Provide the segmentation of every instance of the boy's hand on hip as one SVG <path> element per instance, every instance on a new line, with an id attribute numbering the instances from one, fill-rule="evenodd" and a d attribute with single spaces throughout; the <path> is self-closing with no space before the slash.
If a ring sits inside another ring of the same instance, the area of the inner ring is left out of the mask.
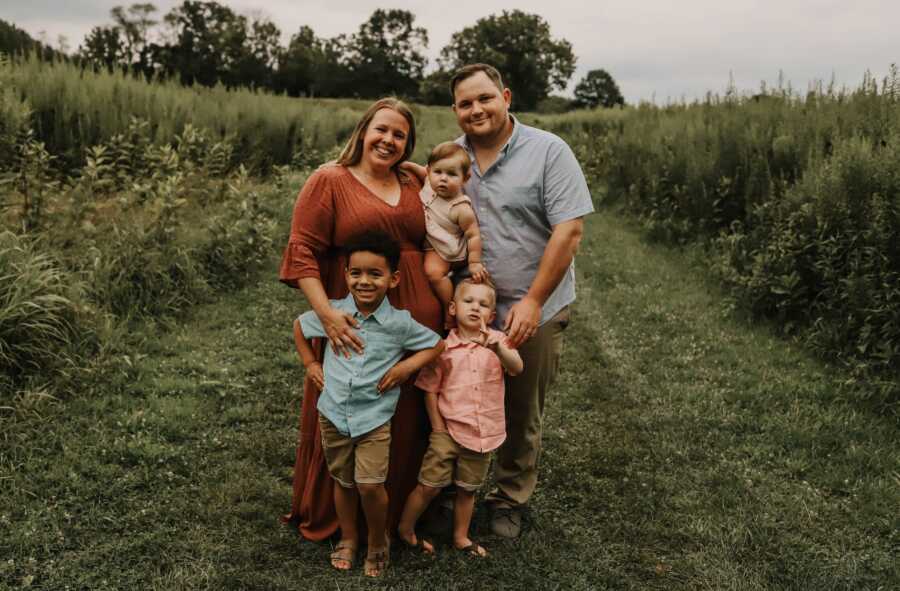
<path id="1" fill-rule="evenodd" d="M 511 346 L 517 348 L 527 340 L 536 334 L 541 315 L 541 305 L 535 300 L 526 296 L 512 306 L 506 318 L 503 330 L 508 334 Z"/>
<path id="2" fill-rule="evenodd" d="M 383 393 L 399 385 L 408 380 L 412 373 L 401 361 L 389 369 L 379 382 L 377 387 L 380 393 Z"/>

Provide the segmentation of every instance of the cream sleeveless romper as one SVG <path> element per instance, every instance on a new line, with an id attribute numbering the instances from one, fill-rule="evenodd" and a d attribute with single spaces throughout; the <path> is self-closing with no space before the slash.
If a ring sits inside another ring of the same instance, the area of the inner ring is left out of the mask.
<path id="1" fill-rule="evenodd" d="M 445 260 L 449 262 L 461 261 L 467 259 L 467 244 L 462 230 L 458 225 L 451 221 L 450 212 L 453 207 L 462 203 L 471 203 L 470 197 L 462 194 L 449 201 L 440 198 L 433 190 L 427 182 L 419 194 L 425 211 L 426 231 L 428 241 L 431 247 Z"/>

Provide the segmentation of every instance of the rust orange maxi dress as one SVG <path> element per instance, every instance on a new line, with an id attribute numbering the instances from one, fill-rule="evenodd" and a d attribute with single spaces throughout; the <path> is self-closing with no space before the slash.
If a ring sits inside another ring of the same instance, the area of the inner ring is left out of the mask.
<path id="1" fill-rule="evenodd" d="M 401 178 L 401 196 L 397 206 L 391 206 L 372 193 L 343 166 L 332 166 L 317 171 L 311 175 L 300 192 L 294 208 L 289 243 L 283 255 L 279 276 L 280 281 L 297 288 L 297 279 L 319 277 L 329 298 L 344 298 L 348 293 L 343 271 L 346 261 L 340 250 L 347 242 L 366 231 L 378 230 L 392 236 L 401 246 L 399 286 L 388 292 L 389 302 L 396 308 L 408 310 L 417 321 L 439 333 L 443 317 L 441 305 L 433 293 L 424 272 L 421 246 L 425 233 L 424 213 L 418 193 L 421 187 L 416 179 Z M 297 525 L 301 534 L 311 540 L 323 540 L 339 529 L 333 502 L 333 483 L 327 471 L 321 446 L 316 405 L 320 393 L 308 378 L 304 382 L 299 440 L 296 452 L 291 512 L 286 518 Z M 397 409 L 393 419 L 389 471 L 386 483 L 389 499 L 388 523 L 392 530 L 396 527 L 406 498 L 416 484 L 418 471 L 428 442 L 429 425 L 422 392 L 413 386 L 411 381 L 402 386 Z M 313 345 L 319 358 L 323 358 L 323 340 Z"/>

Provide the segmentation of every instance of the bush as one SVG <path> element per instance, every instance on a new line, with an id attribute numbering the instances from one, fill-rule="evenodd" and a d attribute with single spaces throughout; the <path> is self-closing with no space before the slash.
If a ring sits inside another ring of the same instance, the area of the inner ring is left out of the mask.
<path id="1" fill-rule="evenodd" d="M 82 345 L 91 337 L 78 322 L 82 315 L 79 311 L 80 291 L 72 276 L 64 271 L 56 261 L 41 253 L 29 239 L 8 232 L 0 232 L 0 376 L 8 389 L 29 375 L 40 371 L 40 376 L 48 380 L 59 370 L 74 364 Z"/>

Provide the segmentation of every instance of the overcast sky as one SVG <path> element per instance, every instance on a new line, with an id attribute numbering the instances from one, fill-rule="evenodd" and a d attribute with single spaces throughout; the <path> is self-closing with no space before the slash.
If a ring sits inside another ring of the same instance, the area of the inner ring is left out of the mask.
<path id="1" fill-rule="evenodd" d="M 490 0 L 455 0 L 448 2 L 368 2 L 360 0 L 222 0 L 239 14 L 264 14 L 283 31 L 284 42 L 303 25 L 310 25 L 320 38 L 354 33 L 376 8 L 403 8 L 416 14 L 416 24 L 425 27 L 430 37 L 428 55 L 435 59 L 452 34 L 482 18 L 515 7 L 541 16 L 549 23 L 552 36 L 570 41 L 577 59 L 577 69 L 569 85 L 568 94 L 587 71 L 603 67 L 615 78 L 628 102 L 700 98 L 706 91 L 723 92 L 731 75 L 740 91 L 755 91 L 763 80 L 774 85 L 781 70 L 796 89 L 804 90 L 810 81 L 835 79 L 839 85 L 857 86 L 867 68 L 880 78 L 886 74 L 890 64 L 900 62 L 900 2 L 894 0 L 650 0 L 627 1 L 581 0 L 521 0 L 513 6 Z M 55 45 L 60 34 L 65 36 L 71 49 L 76 49 L 92 26 L 110 23 L 109 10 L 116 5 L 130 5 L 133 0 L 0 0 L 0 17 Z M 181 1 L 156 0 L 160 17 Z"/>

